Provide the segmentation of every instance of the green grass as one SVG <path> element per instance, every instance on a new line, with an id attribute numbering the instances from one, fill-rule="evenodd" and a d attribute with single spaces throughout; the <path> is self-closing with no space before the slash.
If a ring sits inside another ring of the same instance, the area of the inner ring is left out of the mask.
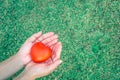
<path id="1" fill-rule="evenodd" d="M 63 62 L 53 73 L 47 76 L 42 78 L 38 78 L 37 80 L 120 80 L 120 25 L 120 1 L 118 0 L 0 0 L 0 60 L 1 62 L 16 53 L 27 38 L 33 34 L 41 30 L 45 33 L 51 31 L 52 31 L 59 35 L 59 41 L 61 41 L 63 45 L 63 48 L 61 58 Z M 12 76 L 14 77 L 9 78 L 9 80 L 10 80 L 17 75 Z"/>

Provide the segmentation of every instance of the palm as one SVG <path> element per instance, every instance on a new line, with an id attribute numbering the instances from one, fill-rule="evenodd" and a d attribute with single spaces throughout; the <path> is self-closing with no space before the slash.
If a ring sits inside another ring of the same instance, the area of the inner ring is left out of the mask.
<path id="1" fill-rule="evenodd" d="M 31 61 L 30 55 L 30 51 L 33 44 L 39 41 L 40 41 L 45 44 L 48 44 L 48 46 L 55 44 L 57 41 L 58 36 L 56 34 L 55 36 L 53 32 L 50 32 L 42 35 L 42 32 L 38 32 L 40 33 L 37 33 L 32 36 L 28 39 L 26 41 L 22 46 L 20 50 L 19 49 L 19 54 L 21 57 L 24 63 L 26 64 Z"/>
<path id="2" fill-rule="evenodd" d="M 51 46 L 53 52 L 52 55 L 52 60 L 50 59 L 44 62 L 39 64 L 40 63 L 38 63 L 31 62 L 27 65 L 26 70 L 30 71 L 28 72 L 33 75 L 33 77 L 40 77 L 45 76 L 52 72 L 60 63 L 60 59 L 59 61 L 60 57 L 60 55 L 62 47 L 61 43 L 60 42 L 56 42 L 58 43 L 51 45 L 47 45 L 50 46 Z M 34 75 L 33 74 L 34 72 Z"/>

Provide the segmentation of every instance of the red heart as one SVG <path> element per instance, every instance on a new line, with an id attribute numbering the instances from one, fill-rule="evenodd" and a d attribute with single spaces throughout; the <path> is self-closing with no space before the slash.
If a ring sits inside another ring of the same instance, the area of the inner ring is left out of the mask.
<path id="1" fill-rule="evenodd" d="M 34 44 L 31 49 L 31 54 L 30 52 L 31 57 L 34 62 L 43 62 L 50 58 L 52 55 L 52 50 L 48 47 L 46 46 L 42 43 L 40 42 L 38 42 Z"/>

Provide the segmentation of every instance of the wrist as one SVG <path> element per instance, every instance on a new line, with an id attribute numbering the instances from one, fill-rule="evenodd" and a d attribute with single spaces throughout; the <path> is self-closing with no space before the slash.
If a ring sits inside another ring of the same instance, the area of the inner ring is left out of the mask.
<path id="1" fill-rule="evenodd" d="M 18 54 L 17 54 L 14 56 L 16 61 L 20 64 L 24 66 L 25 64 L 22 59 L 22 57 Z"/>
<path id="2" fill-rule="evenodd" d="M 15 55 L 11 57 L 3 62 L 2 63 L 0 66 L 0 80 L 3 80 L 11 76 L 19 70 L 24 67 L 24 64 L 21 60 L 19 56 Z"/>
<path id="3" fill-rule="evenodd" d="M 30 55 L 25 55 L 19 52 L 15 55 L 20 59 L 21 64 L 22 62 L 24 66 L 25 65 L 28 64 L 31 60 Z"/>

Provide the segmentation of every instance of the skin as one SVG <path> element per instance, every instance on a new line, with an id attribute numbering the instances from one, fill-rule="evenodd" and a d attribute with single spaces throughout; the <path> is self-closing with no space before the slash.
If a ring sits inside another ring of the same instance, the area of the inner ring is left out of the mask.
<path id="1" fill-rule="evenodd" d="M 62 49 L 62 45 L 61 42 L 58 42 L 58 35 L 57 35 L 52 32 L 46 33 L 47 34 L 42 34 L 42 32 L 39 32 L 34 34 L 29 38 L 25 41 L 25 42 L 21 47 L 17 54 L 6 60 L 1 63 L 0 64 L 0 80 L 3 80 L 11 76 L 19 70 L 25 66 L 26 66 L 24 71 L 17 77 L 13 80 L 32 80 L 38 77 L 40 77 L 45 76 L 54 71 L 57 67 L 62 61 L 60 59 L 60 54 Z M 46 45 L 47 46 L 48 46 L 52 49 L 53 53 L 52 54 L 52 58 L 42 63 L 35 63 L 31 61 L 30 52 L 30 50 L 33 44 L 37 42 L 39 42 L 39 41 Z"/>

